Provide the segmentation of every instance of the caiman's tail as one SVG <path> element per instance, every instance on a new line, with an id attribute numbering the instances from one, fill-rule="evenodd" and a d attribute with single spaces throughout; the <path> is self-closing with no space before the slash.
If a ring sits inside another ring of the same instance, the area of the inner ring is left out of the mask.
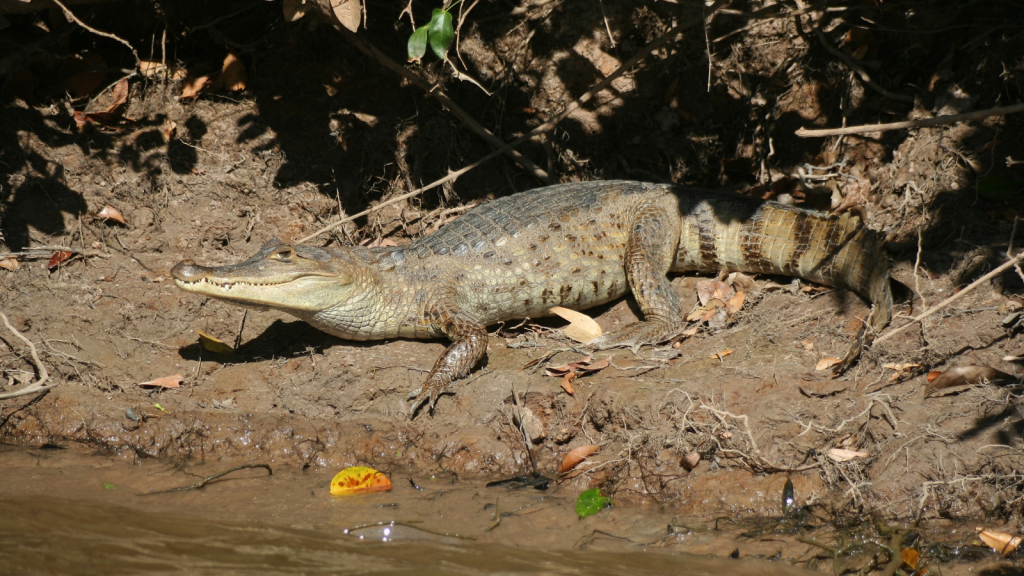
<path id="1" fill-rule="evenodd" d="M 837 372 L 845 371 L 891 320 L 893 301 L 890 285 L 889 261 L 880 238 L 864 226 L 859 215 L 849 212 L 837 216 L 743 198 L 709 195 L 689 206 L 677 260 L 677 268 L 713 272 L 724 269 L 794 276 L 834 287 L 852 290 L 871 302 L 872 310 L 849 352 L 836 368 Z"/>

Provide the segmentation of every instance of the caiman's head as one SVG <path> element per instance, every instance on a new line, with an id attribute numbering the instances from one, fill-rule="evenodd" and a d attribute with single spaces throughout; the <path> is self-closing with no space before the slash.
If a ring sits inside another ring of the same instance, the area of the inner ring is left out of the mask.
<path id="1" fill-rule="evenodd" d="M 354 264 L 319 248 L 285 244 L 274 238 L 251 258 L 238 264 L 216 267 L 205 267 L 188 260 L 177 263 L 171 271 L 175 284 L 183 290 L 244 305 L 273 308 L 288 311 L 322 311 L 338 304 L 350 296 L 358 275 Z"/>

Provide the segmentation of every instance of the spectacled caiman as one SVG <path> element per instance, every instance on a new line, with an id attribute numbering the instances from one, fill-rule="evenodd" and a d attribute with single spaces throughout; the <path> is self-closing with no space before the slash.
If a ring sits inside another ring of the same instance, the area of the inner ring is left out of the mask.
<path id="1" fill-rule="evenodd" d="M 239 264 L 206 268 L 186 259 L 171 269 L 176 285 L 187 291 L 235 303 L 280 309 L 323 331 L 350 340 L 447 337 L 452 342 L 434 366 L 422 387 L 409 395 L 420 398 L 413 411 L 428 400 L 432 411 L 439 395 L 450 391 L 452 382 L 466 375 L 487 352 L 487 325 L 511 319 L 546 316 L 554 305 L 581 310 L 633 293 L 645 319 L 587 343 L 593 349 L 656 344 L 680 334 L 686 320 L 666 273 L 690 271 L 714 273 L 724 270 L 788 275 L 856 292 L 873 303 L 873 311 L 838 369 L 845 370 L 890 320 L 893 305 L 889 277 L 889 262 L 879 238 L 853 213 L 829 215 L 744 196 L 670 185 L 625 181 L 594 181 L 551 186 L 489 201 L 405 247 L 349 247 L 321 248 L 270 241 L 253 257 Z"/>

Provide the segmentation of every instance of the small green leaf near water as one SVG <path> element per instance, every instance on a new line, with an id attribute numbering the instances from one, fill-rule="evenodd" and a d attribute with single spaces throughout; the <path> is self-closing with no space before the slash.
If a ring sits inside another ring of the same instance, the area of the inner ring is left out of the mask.
<path id="1" fill-rule="evenodd" d="M 595 514 L 604 508 L 609 505 L 609 498 L 596 488 L 592 488 L 585 491 L 580 494 L 577 500 L 576 507 L 576 512 L 580 519 Z"/>
<path id="2" fill-rule="evenodd" d="M 986 176 L 978 179 L 976 186 L 978 195 L 988 200 L 995 202 L 1000 202 L 1008 200 L 1017 195 L 1024 186 L 1018 181 L 1010 178 L 999 176 Z"/>
<path id="3" fill-rule="evenodd" d="M 112 490 L 116 488 L 115 483 L 105 482 L 103 484 L 103 488 L 106 490 Z"/>
<path id="4" fill-rule="evenodd" d="M 433 9 L 432 18 L 429 24 L 429 42 L 433 51 L 438 58 L 442 60 L 447 60 L 447 52 L 454 37 L 454 31 L 451 12 L 441 9 Z"/>
<path id="5" fill-rule="evenodd" d="M 409 61 L 418 61 L 425 55 L 428 38 L 429 24 L 416 29 L 409 39 L 407 47 L 407 55 Z"/>

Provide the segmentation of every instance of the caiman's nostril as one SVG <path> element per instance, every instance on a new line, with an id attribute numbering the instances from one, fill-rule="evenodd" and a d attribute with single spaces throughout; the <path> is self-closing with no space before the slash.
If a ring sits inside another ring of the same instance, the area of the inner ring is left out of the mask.
<path id="1" fill-rule="evenodd" d="M 179 280 L 190 281 L 195 280 L 202 276 L 203 272 L 203 267 L 196 265 L 193 260 L 184 260 L 175 265 L 171 270 L 171 276 Z"/>

